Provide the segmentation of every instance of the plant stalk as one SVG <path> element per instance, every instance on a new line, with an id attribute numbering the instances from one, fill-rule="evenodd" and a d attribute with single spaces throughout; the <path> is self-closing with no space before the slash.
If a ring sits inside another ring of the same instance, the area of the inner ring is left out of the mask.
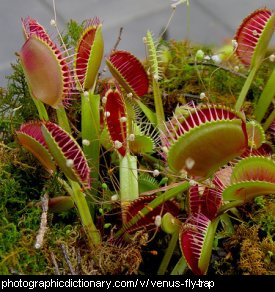
<path id="1" fill-rule="evenodd" d="M 77 208 L 81 219 L 82 224 L 87 235 L 89 241 L 89 245 L 93 248 L 99 245 L 101 241 L 101 237 L 99 232 L 95 226 L 92 217 L 84 194 L 81 190 L 80 185 L 76 182 L 70 180 L 70 183 L 72 187 L 73 192 L 72 197 Z"/>
<path id="2" fill-rule="evenodd" d="M 184 258 L 185 257 L 181 257 L 180 259 L 172 271 L 170 275 L 183 275 L 185 271 L 188 267 L 186 262 Z"/>
<path id="3" fill-rule="evenodd" d="M 89 143 L 87 145 L 83 144 L 83 150 L 86 157 L 89 165 L 91 169 L 91 179 L 93 183 L 93 188 L 91 192 L 94 195 L 96 195 L 98 185 L 99 169 L 100 147 L 100 115 L 99 111 L 100 105 L 100 95 L 93 95 L 93 90 L 90 90 L 88 96 L 85 96 L 82 92 L 81 97 L 81 108 L 82 106 L 81 115 L 81 127 L 82 141 L 85 140 Z"/>
<path id="4" fill-rule="evenodd" d="M 265 122 L 263 126 L 263 129 L 266 131 L 272 123 L 275 118 L 275 109 L 273 109 L 272 113 L 271 113 Z"/>
<path id="5" fill-rule="evenodd" d="M 257 105 L 255 109 L 255 115 L 258 122 L 261 122 L 271 102 L 275 95 L 275 69 L 274 69 L 270 76 L 262 93 L 258 101 Z"/>
<path id="6" fill-rule="evenodd" d="M 235 105 L 235 110 L 239 112 L 244 102 L 246 96 L 254 78 L 259 66 L 258 65 L 254 65 L 256 66 L 253 66 L 249 73 L 249 74 L 243 86 L 239 96 Z"/>
<path id="7" fill-rule="evenodd" d="M 39 116 L 40 120 L 44 121 L 48 121 L 49 119 L 47 111 L 44 105 L 41 101 L 34 98 L 33 99 L 33 100 L 35 104 L 38 111 Z"/>
<path id="8" fill-rule="evenodd" d="M 120 195 L 122 211 L 128 206 L 131 201 L 133 201 L 138 198 L 139 194 L 138 183 L 137 162 L 137 160 L 136 156 L 131 156 L 130 154 L 126 154 L 126 156 L 122 157 L 120 155 L 120 160 L 119 158 L 120 164 L 119 168 L 120 174 Z M 126 219 L 123 215 L 123 220 L 124 224 L 126 221 Z M 125 215 L 123 211 L 122 213 L 124 215 Z"/>
<path id="9" fill-rule="evenodd" d="M 158 82 L 157 81 L 153 76 L 152 80 L 153 86 L 153 92 L 155 108 L 156 112 L 157 124 L 158 129 L 162 132 L 164 132 L 165 127 L 164 129 L 165 118 L 163 106 L 161 94 Z"/>
<path id="10" fill-rule="evenodd" d="M 170 262 L 175 249 L 178 241 L 179 235 L 179 229 L 173 233 L 168 246 L 166 250 L 163 258 L 157 273 L 157 275 L 164 275 Z"/>

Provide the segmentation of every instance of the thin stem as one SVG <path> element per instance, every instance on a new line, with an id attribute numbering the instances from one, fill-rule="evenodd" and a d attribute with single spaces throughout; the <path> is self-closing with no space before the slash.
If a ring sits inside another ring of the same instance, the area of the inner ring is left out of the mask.
<path id="1" fill-rule="evenodd" d="M 258 122 L 261 122 L 271 102 L 275 95 L 275 69 L 274 69 L 266 84 L 266 85 L 258 101 L 257 105 L 255 109 L 255 115 Z"/>
<path id="2" fill-rule="evenodd" d="M 176 248 L 179 236 L 179 230 L 178 230 L 173 233 L 168 246 L 166 250 L 160 266 L 157 273 L 159 275 L 164 275 L 166 271 L 171 259 L 175 249 Z"/>
<path id="3" fill-rule="evenodd" d="M 64 108 L 65 107 L 58 107 L 60 108 L 56 109 L 57 117 L 59 126 L 64 129 L 64 130 L 70 134 L 71 134 L 71 129 L 67 116 L 66 112 Z"/>
<path id="4" fill-rule="evenodd" d="M 230 209 L 241 205 L 245 202 L 241 200 L 235 200 L 237 201 L 233 201 L 222 206 L 219 210 L 218 215 L 220 215 L 224 213 Z"/>
<path id="5" fill-rule="evenodd" d="M 88 237 L 89 245 L 93 248 L 98 245 L 99 245 L 101 241 L 101 237 L 99 232 L 96 228 L 94 224 L 88 204 L 84 194 L 81 190 L 81 189 L 80 185 L 76 182 L 73 181 L 68 178 L 69 181 L 72 188 L 72 198 L 76 206 L 80 216 L 82 224 L 85 230 Z M 68 119 L 64 108 L 61 108 L 57 110 L 57 115 L 59 123 L 64 130 L 70 133 L 71 129 L 70 128 Z"/>
<path id="6" fill-rule="evenodd" d="M 189 182 L 183 182 L 178 184 L 178 185 L 162 194 L 152 201 L 147 205 L 136 215 L 125 225 L 115 234 L 115 238 L 117 238 L 124 234 L 125 232 L 135 224 L 142 218 L 152 211 L 153 209 L 167 201 L 173 198 L 180 193 L 185 191 L 188 190 L 189 186 L 190 186 Z"/>
<path id="7" fill-rule="evenodd" d="M 186 270 L 188 267 L 186 262 L 184 258 L 185 257 L 181 257 L 180 259 L 172 271 L 170 275 L 183 275 Z"/>
<path id="8" fill-rule="evenodd" d="M 129 202 L 133 201 L 138 198 L 139 194 L 138 183 L 137 162 L 137 158 L 134 156 L 129 155 L 131 154 L 126 154 L 126 156 L 119 159 L 120 163 L 119 169 L 120 171 L 120 195 L 122 211 L 129 203 Z M 125 221 L 125 219 L 123 216 L 123 221 Z"/>
<path id="9" fill-rule="evenodd" d="M 85 93 L 81 94 L 81 105 L 82 109 L 81 116 L 81 129 L 82 141 L 87 140 L 83 144 L 83 150 L 86 157 L 89 163 L 91 170 L 91 178 L 93 183 L 96 184 L 98 183 L 99 171 L 100 147 L 100 115 L 99 111 L 100 105 L 100 95 L 93 95 L 93 90 L 90 90 L 88 96 L 85 96 Z M 93 186 L 92 194 L 96 196 L 97 185 Z"/>
<path id="10" fill-rule="evenodd" d="M 265 122 L 263 126 L 263 129 L 266 130 L 267 130 L 272 123 L 275 118 L 275 109 L 273 109 L 272 113 L 271 113 Z"/>
<path id="11" fill-rule="evenodd" d="M 34 98 L 33 99 L 33 100 L 35 104 L 38 111 L 40 120 L 46 121 L 50 120 L 49 119 L 47 112 L 47 111 L 44 105 L 41 101 Z"/>
<path id="12" fill-rule="evenodd" d="M 244 102 L 246 96 L 254 78 L 258 68 L 259 67 L 255 65 L 251 70 L 243 86 L 237 101 L 235 105 L 235 110 L 239 112 Z"/>
<path id="13" fill-rule="evenodd" d="M 75 182 L 70 180 L 70 183 L 72 187 L 73 192 L 72 197 L 77 207 L 81 220 L 83 226 L 85 230 L 88 237 L 89 243 L 92 248 L 99 245 L 101 241 L 101 237 L 99 232 L 96 228 L 93 221 L 84 193 L 82 192 L 79 184 Z"/>
<path id="14" fill-rule="evenodd" d="M 164 131 L 165 130 L 164 125 L 165 121 L 165 117 L 164 112 L 162 100 L 161 93 L 157 79 L 156 81 L 154 77 L 151 79 L 153 79 L 152 84 L 153 82 L 153 92 L 155 108 L 156 112 L 157 124 L 158 128 L 160 131 Z"/>

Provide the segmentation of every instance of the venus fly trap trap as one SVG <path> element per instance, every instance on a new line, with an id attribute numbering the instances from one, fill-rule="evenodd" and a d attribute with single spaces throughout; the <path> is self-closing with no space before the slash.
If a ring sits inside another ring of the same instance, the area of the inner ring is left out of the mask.
<path id="1" fill-rule="evenodd" d="M 272 237 L 272 221 L 254 221 L 255 206 L 270 207 L 274 211 L 273 195 L 275 191 L 275 163 L 273 159 L 275 77 L 274 72 L 274 54 L 269 48 L 275 25 L 275 13 L 266 7 L 253 12 L 242 21 L 229 48 L 230 54 L 211 55 L 211 49 L 193 47 L 187 42 L 177 43 L 158 39 L 149 31 L 144 33 L 143 41 L 146 49 L 146 58 L 140 60 L 130 52 L 115 48 L 107 53 L 104 49 L 103 24 L 97 17 L 79 25 L 71 20 L 68 33 L 61 34 L 54 19 L 51 24 L 58 34 L 54 40 L 36 19 L 29 17 L 22 20 L 24 41 L 18 54 L 20 73 L 25 86 L 23 97 L 34 104 L 37 111 L 21 119 L 15 127 L 11 126 L 14 136 L 0 144 L 5 151 L 29 151 L 36 159 L 23 160 L 19 165 L 39 168 L 42 186 L 38 194 L 44 199 L 32 206 L 38 213 L 42 209 L 40 225 L 36 228 L 31 250 L 45 259 L 49 273 L 92 274 L 152 274 L 150 261 L 154 261 L 153 269 L 155 274 L 227 274 L 233 259 L 228 247 L 242 224 L 259 226 L 266 237 L 265 257 L 261 243 L 257 242 L 262 261 L 258 273 L 269 274 L 265 265 L 275 252 Z M 200 83 L 214 83 L 216 74 L 225 74 L 236 86 L 233 99 L 222 98 L 231 92 L 212 90 L 199 91 Z M 233 274 L 245 272 L 256 273 L 243 259 L 242 245 L 235 261 L 243 263 Z M 5 273 L 16 273 L 17 269 L 8 259 L 0 263 L 6 267 Z M 70 226 L 73 231 L 64 234 L 61 226 Z M 172 6 L 173 12 L 179 4 L 189 1 L 180 1 Z M 178 93 L 183 87 L 187 89 L 178 97 Z M 263 69 L 266 75 L 258 82 Z M 110 77 L 103 76 L 107 69 Z M 38 271 L 23 271 L 23 273 L 34 273 Z"/>

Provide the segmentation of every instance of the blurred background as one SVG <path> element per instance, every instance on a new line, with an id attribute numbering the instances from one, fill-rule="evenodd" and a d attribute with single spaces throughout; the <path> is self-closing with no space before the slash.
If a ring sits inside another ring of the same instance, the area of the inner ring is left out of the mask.
<path id="1" fill-rule="evenodd" d="M 165 27 L 172 12 L 171 4 L 178 1 L 166 0 L 55 0 L 56 6 L 58 26 L 62 30 L 70 19 L 80 21 L 97 16 L 103 21 L 103 31 L 105 42 L 105 54 L 109 53 L 117 39 L 120 27 L 123 27 L 122 39 L 119 45 L 119 49 L 128 50 L 142 58 L 146 55 L 142 38 L 149 28 L 157 38 Z M 226 39 L 232 39 L 238 26 L 244 17 L 255 9 L 265 6 L 275 10 L 275 0 L 189 0 L 190 4 L 188 15 L 186 5 L 182 4 L 178 6 L 169 26 L 167 37 L 179 40 L 187 38 L 194 42 L 215 45 L 222 45 Z M 10 63 L 16 60 L 15 52 L 19 51 L 24 41 L 21 28 L 21 17 L 31 16 L 39 21 L 47 29 L 54 31 L 50 26 L 50 21 L 54 16 L 52 0 L 0 0 L 0 87 L 5 85 L 5 77 L 10 71 Z M 274 43 L 274 36 L 272 42 Z"/>

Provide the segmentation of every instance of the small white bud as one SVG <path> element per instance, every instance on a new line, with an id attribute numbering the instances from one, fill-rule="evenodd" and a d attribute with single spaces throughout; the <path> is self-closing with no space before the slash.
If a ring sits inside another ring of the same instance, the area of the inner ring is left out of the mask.
<path id="1" fill-rule="evenodd" d="M 133 92 L 132 94 L 131 92 L 127 94 L 127 96 L 128 98 L 132 98 L 133 96 Z"/>
<path id="2" fill-rule="evenodd" d="M 114 143 L 114 145 L 116 149 L 120 149 L 122 147 L 122 143 L 119 141 L 117 139 Z"/>
<path id="3" fill-rule="evenodd" d="M 159 170 L 155 169 L 153 172 L 153 176 L 155 177 L 159 176 L 160 173 Z"/>
<path id="4" fill-rule="evenodd" d="M 128 119 L 124 116 L 120 118 L 120 122 L 126 122 L 127 120 Z"/>
<path id="5" fill-rule="evenodd" d="M 232 40 L 232 44 L 234 51 L 237 49 L 238 45 L 237 41 L 234 39 Z"/>
<path id="6" fill-rule="evenodd" d="M 272 62 L 274 62 L 275 60 L 275 54 L 271 54 L 269 57 L 269 61 Z"/>
<path id="7" fill-rule="evenodd" d="M 134 141 L 135 139 L 135 135 L 134 134 L 130 134 L 128 138 L 129 141 Z"/>
<path id="8" fill-rule="evenodd" d="M 221 61 L 221 59 L 219 55 L 213 55 L 211 58 L 214 63 L 219 64 Z"/>
<path id="9" fill-rule="evenodd" d="M 234 71 L 238 72 L 239 70 L 239 66 L 235 65 L 237 66 L 234 66 Z"/>
<path id="10" fill-rule="evenodd" d="M 82 142 L 83 145 L 88 146 L 90 145 L 90 141 L 86 139 L 85 138 Z"/>
<path id="11" fill-rule="evenodd" d="M 107 100 L 107 98 L 108 97 L 104 96 L 102 98 L 102 103 L 105 104 L 106 104 Z"/>
<path id="12" fill-rule="evenodd" d="M 195 164 L 195 161 L 191 158 L 190 157 L 185 160 L 185 165 L 187 169 L 192 169 Z"/>
<path id="13" fill-rule="evenodd" d="M 200 93 L 200 99 L 203 100 L 206 96 L 204 92 Z"/>
<path id="14" fill-rule="evenodd" d="M 53 19 L 51 19 L 50 24 L 52 26 L 56 26 L 56 21 Z"/>
<path id="15" fill-rule="evenodd" d="M 204 60 L 210 60 L 210 58 L 207 54 L 204 58 Z"/>
<path id="16" fill-rule="evenodd" d="M 198 50 L 196 53 L 195 58 L 199 61 L 203 60 L 204 56 L 204 52 L 202 50 Z"/>
<path id="17" fill-rule="evenodd" d="M 106 118 L 110 117 L 110 112 L 107 111 L 104 113 L 105 117 L 108 117 Z"/>
<path id="18" fill-rule="evenodd" d="M 68 159 L 67 161 L 66 159 L 66 165 L 68 168 L 72 168 L 74 164 L 74 161 L 72 159 Z"/>
<path id="19" fill-rule="evenodd" d="M 253 30 L 253 32 L 252 32 L 254 36 L 257 36 L 258 34 L 257 30 Z"/>
<path id="20" fill-rule="evenodd" d="M 196 181 L 191 179 L 189 182 L 191 186 L 193 186 L 197 185 L 197 182 Z"/>
<path id="21" fill-rule="evenodd" d="M 177 5 L 177 3 L 173 3 L 172 5 L 171 3 L 171 8 L 174 9 L 176 9 Z"/>
<path id="22" fill-rule="evenodd" d="M 115 195 L 111 196 L 111 201 L 116 201 L 120 198 L 119 197 L 116 193 Z"/>
<path id="23" fill-rule="evenodd" d="M 164 153 L 168 153 L 168 149 L 165 145 L 164 147 L 163 145 L 162 150 Z"/>
<path id="24" fill-rule="evenodd" d="M 147 43 L 147 39 L 148 38 L 144 37 L 142 39 L 144 44 L 145 43 L 146 44 Z"/>
<path id="25" fill-rule="evenodd" d="M 88 91 L 84 91 L 83 95 L 84 93 L 84 97 L 89 97 L 89 92 Z"/>
<path id="26" fill-rule="evenodd" d="M 160 215 L 157 215 L 155 218 L 155 224 L 158 228 L 159 227 L 161 226 L 162 218 Z"/>

